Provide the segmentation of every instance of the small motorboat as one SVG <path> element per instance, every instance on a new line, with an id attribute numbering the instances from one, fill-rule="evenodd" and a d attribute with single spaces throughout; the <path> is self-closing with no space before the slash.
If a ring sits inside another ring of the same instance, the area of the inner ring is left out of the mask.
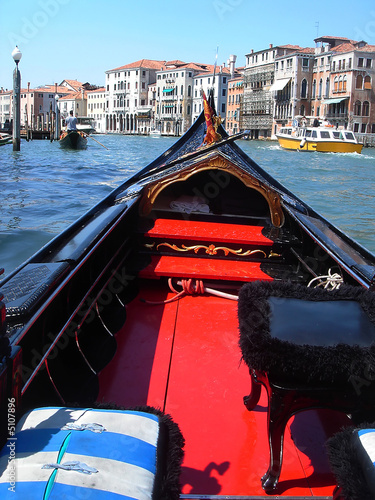
<path id="1" fill-rule="evenodd" d="M 194 124 L 173 146 L 122 184 L 0 282 L 2 339 L 0 373 L 1 439 L 4 446 L 0 462 L 0 491 L 6 493 L 11 477 L 16 494 L 8 492 L 9 498 L 35 498 L 38 491 L 75 498 L 104 498 L 111 492 L 118 498 L 202 499 L 331 498 L 336 484 L 325 450 L 326 440 L 355 421 L 375 421 L 374 383 L 375 309 L 375 256 L 326 220 L 257 165 L 235 142 L 242 134 L 229 136 L 216 119 L 212 108 L 204 98 L 204 110 Z M 129 425 L 130 413 L 146 406 L 169 415 L 180 428 L 185 443 L 178 495 L 146 495 L 137 478 L 150 475 L 140 471 L 132 452 L 154 449 L 149 463 L 155 463 L 155 443 L 159 442 L 153 420 L 151 446 L 143 441 L 140 449 L 130 434 L 141 428 L 148 436 L 150 422 L 143 428 L 144 413 Z M 126 484 L 134 478 L 137 484 L 128 491 Z M 98 407 L 111 413 L 98 414 Z"/>
<path id="2" fill-rule="evenodd" d="M 152 129 L 151 131 L 150 129 L 149 135 L 152 137 L 157 138 L 161 137 L 161 133 L 160 130 L 156 129 Z"/>
<path id="3" fill-rule="evenodd" d="M 282 127 L 276 135 L 279 143 L 282 148 L 292 150 L 313 152 L 311 151 L 341 153 L 361 153 L 363 145 L 358 142 L 353 132 L 345 129 L 337 129 L 331 125 L 323 125 L 309 126 L 302 124 L 296 119 L 294 125 Z"/>
<path id="4" fill-rule="evenodd" d="M 64 131 L 61 135 L 59 140 L 59 144 L 61 148 L 66 149 L 75 149 L 73 150 L 85 149 L 87 146 L 87 134 L 84 132 L 75 130 Z"/>
<path id="5" fill-rule="evenodd" d="M 12 135 L 4 133 L 0 133 L 0 146 L 11 143 L 12 141 Z"/>

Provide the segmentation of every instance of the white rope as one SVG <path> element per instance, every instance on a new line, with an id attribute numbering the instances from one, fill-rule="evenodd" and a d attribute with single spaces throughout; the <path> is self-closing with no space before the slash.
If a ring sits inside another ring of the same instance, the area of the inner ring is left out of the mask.
<path id="1" fill-rule="evenodd" d="M 338 289 L 344 282 L 342 275 L 338 273 L 332 273 L 331 269 L 328 270 L 328 275 L 317 276 L 310 281 L 307 286 L 309 287 L 315 282 L 320 279 L 319 283 L 315 284 L 314 287 L 322 287 L 326 289 L 331 290 Z"/>

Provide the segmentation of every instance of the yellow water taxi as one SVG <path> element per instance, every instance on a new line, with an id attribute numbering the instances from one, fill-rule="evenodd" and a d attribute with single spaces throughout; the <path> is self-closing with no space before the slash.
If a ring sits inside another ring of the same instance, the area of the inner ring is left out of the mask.
<path id="1" fill-rule="evenodd" d="M 345 129 L 337 129 L 332 126 L 308 126 L 299 125 L 295 126 L 290 126 L 282 127 L 276 135 L 279 143 L 282 148 L 291 150 L 302 151 L 334 152 L 335 153 L 361 153 L 363 145 L 358 142 L 353 132 Z"/>

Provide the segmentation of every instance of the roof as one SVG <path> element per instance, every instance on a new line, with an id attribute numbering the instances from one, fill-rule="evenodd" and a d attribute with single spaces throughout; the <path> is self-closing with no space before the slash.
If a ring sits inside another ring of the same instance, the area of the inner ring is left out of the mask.
<path id="1" fill-rule="evenodd" d="M 109 70 L 106 71 L 106 73 L 127 69 L 145 68 L 150 69 L 159 70 L 165 65 L 165 61 L 152 60 L 146 59 L 141 59 L 141 60 L 122 66 Z"/>
<path id="2" fill-rule="evenodd" d="M 357 43 L 355 44 L 349 42 L 347 43 L 343 43 L 336 46 L 331 50 L 335 53 L 344 53 L 356 51 L 359 52 L 375 53 L 375 46 L 373 45 L 368 45 L 358 46 Z"/>
<path id="3" fill-rule="evenodd" d="M 99 87 L 99 88 L 91 90 L 87 90 L 87 94 L 88 93 L 92 94 L 90 93 L 102 92 L 106 91 L 105 87 Z"/>
<path id="4" fill-rule="evenodd" d="M 82 98 L 82 91 L 77 91 L 79 92 L 70 92 L 60 98 L 60 101 L 65 100 L 81 100 Z M 87 91 L 83 91 L 83 98 L 86 99 L 87 97 Z"/>
<path id="5" fill-rule="evenodd" d="M 76 80 L 70 80 L 64 79 L 60 84 L 60 86 L 62 86 L 66 87 L 66 85 L 62 85 L 65 83 L 64 82 L 74 90 L 78 91 L 79 90 L 83 87 L 83 83 Z"/>

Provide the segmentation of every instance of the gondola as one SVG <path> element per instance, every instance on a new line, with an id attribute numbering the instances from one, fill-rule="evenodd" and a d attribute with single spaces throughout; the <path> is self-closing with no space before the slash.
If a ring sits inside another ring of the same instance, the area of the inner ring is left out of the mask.
<path id="1" fill-rule="evenodd" d="M 18 470 L 12 486 L 26 498 L 55 498 L 62 492 L 74 498 L 142 498 L 183 499 L 341 498 L 337 477 L 327 445 L 340 429 L 375 421 L 375 406 L 372 402 L 373 383 L 374 297 L 375 256 L 326 220 L 257 165 L 235 142 L 246 133 L 228 136 L 204 95 L 204 111 L 184 136 L 154 161 L 131 177 L 8 276 L 0 284 L 2 306 L 1 436 L 4 447 L 0 462 L 2 499 L 9 488 L 12 467 Z M 122 469 L 123 453 L 129 462 L 136 445 L 124 439 L 122 418 L 143 418 L 150 413 L 154 419 L 169 418 L 178 436 L 172 475 L 168 459 L 161 480 L 151 482 L 153 492 L 146 494 L 134 461 Z M 166 493 L 162 481 L 176 475 L 172 493 Z M 129 493 L 124 479 L 135 482 L 136 493 Z M 46 497 L 31 495 L 36 491 L 49 492 Z M 69 471 L 65 468 L 85 466 L 89 469 Z M 61 465 L 64 452 L 69 465 Z"/>
<path id="2" fill-rule="evenodd" d="M 86 149 L 87 145 L 87 138 L 85 132 L 80 131 L 69 130 L 71 131 L 66 131 L 62 133 L 59 139 L 59 146 L 64 149 L 72 149 L 77 150 L 82 149 Z"/>

